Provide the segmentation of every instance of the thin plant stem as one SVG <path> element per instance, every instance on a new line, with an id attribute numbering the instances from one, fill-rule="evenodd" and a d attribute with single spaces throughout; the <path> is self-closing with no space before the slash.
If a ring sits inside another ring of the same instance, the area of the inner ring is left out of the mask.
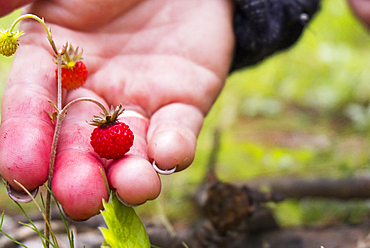
<path id="1" fill-rule="evenodd" d="M 30 197 L 34 203 L 37 207 L 39 211 L 43 217 L 46 224 L 50 230 L 51 233 L 55 243 L 56 247 L 59 247 L 56 237 L 50 225 L 50 223 L 47 219 L 45 214 L 43 212 L 41 208 L 35 199 L 32 195 L 22 184 L 15 180 L 13 181 L 24 190 Z M 49 247 L 48 243 L 50 242 L 46 241 L 47 247 Z M 50 238 L 46 236 L 46 239 L 48 239 Z"/>
<path id="2" fill-rule="evenodd" d="M 176 237 L 177 235 L 177 234 L 174 228 L 167 217 L 164 210 L 162 203 L 159 202 L 159 199 L 158 199 L 154 202 L 156 203 L 157 211 L 159 214 L 160 219 L 162 223 L 171 237 Z"/>
<path id="3" fill-rule="evenodd" d="M 43 19 L 42 19 L 35 15 L 31 14 L 24 14 L 26 15 L 22 15 L 15 20 L 12 24 L 9 30 L 11 33 L 15 27 L 17 23 L 24 19 L 30 18 L 35 20 L 42 24 L 47 34 L 47 36 L 48 40 L 51 45 L 53 50 L 56 55 L 58 54 L 55 44 L 52 38 L 52 34 L 51 33 L 50 28 L 47 27 Z"/>
<path id="4" fill-rule="evenodd" d="M 59 211 L 59 213 L 66 228 L 66 230 L 68 238 L 70 244 L 70 248 L 74 248 L 75 247 L 73 235 L 73 231 L 70 230 L 66 219 L 63 215 L 62 210 L 60 206 L 60 205 L 56 199 L 54 194 L 53 193 L 50 188 L 45 185 L 44 185 L 46 188 L 49 193 L 50 191 L 50 193 L 54 200 L 56 204 Z"/>
<path id="5" fill-rule="evenodd" d="M 111 197 L 112 191 L 110 189 L 109 184 L 102 168 L 100 168 L 100 171 L 106 185 L 107 191 L 108 191 L 110 195 L 110 199 Z"/>
<path id="6" fill-rule="evenodd" d="M 78 98 L 70 102 L 65 106 L 61 112 L 61 114 L 63 114 L 65 115 L 68 108 L 72 106 L 74 104 L 78 102 L 86 101 L 87 102 L 91 102 L 95 104 L 101 108 L 105 115 L 109 115 L 109 113 L 107 109 L 105 108 L 103 104 L 102 104 L 98 101 L 92 98 L 88 98 L 83 97 L 85 98 Z"/>
<path id="7" fill-rule="evenodd" d="M 97 105 L 102 109 L 105 114 L 109 114 L 106 108 L 98 101 L 94 99 L 90 98 L 79 98 L 70 102 L 60 111 L 58 111 L 55 130 L 53 140 L 52 146 L 51 155 L 49 166 L 48 184 L 48 188 L 51 189 L 52 183 L 53 173 L 55 161 L 57 145 L 60 133 L 63 120 L 66 115 L 67 111 L 70 107 L 76 103 L 84 101 L 95 103 Z M 46 206 L 45 210 L 46 214 L 46 217 L 49 222 L 51 221 L 50 209 L 51 203 L 51 195 L 49 191 L 48 190 L 46 197 Z M 49 227 L 46 223 L 45 226 L 45 235 L 48 239 L 50 235 L 49 231 Z M 49 247 L 49 243 L 46 243 L 47 247 Z M 62 77 L 58 77 L 58 82 L 59 80 Z M 59 99 L 58 101 L 58 107 L 59 105 Z M 61 102 L 61 98 L 60 96 L 60 100 Z M 59 62 L 58 65 L 59 67 Z"/>
<path id="8" fill-rule="evenodd" d="M 0 223 L 0 233 L 1 233 L 9 239 L 13 241 L 15 243 L 23 247 L 28 248 L 25 245 L 11 237 L 2 230 L 3 221 L 4 219 L 4 214 L 6 213 L 2 212 Z"/>
<path id="9" fill-rule="evenodd" d="M 48 187 L 51 189 L 52 180 L 55 161 L 56 154 L 56 150 L 61 126 L 64 116 L 65 115 L 61 115 L 62 102 L 62 98 L 61 75 L 61 55 L 57 55 L 58 70 L 57 97 L 57 116 L 56 125 L 54 133 L 52 145 L 51 150 L 51 155 L 49 164 L 48 183 Z M 45 210 L 46 218 L 48 222 L 51 222 L 51 196 L 49 190 L 46 194 L 46 205 Z M 49 226 L 45 223 L 45 230 L 44 234 L 48 239 L 50 237 L 50 233 Z M 47 241 L 46 246 L 47 248 L 49 247 L 49 243 Z"/>
<path id="10" fill-rule="evenodd" d="M 61 55 L 58 55 L 57 58 L 58 75 L 58 79 L 57 86 L 58 87 L 57 92 L 57 107 L 58 111 L 61 111 L 62 107 L 62 84 L 61 80 L 62 80 L 61 72 L 62 64 L 62 60 Z"/>

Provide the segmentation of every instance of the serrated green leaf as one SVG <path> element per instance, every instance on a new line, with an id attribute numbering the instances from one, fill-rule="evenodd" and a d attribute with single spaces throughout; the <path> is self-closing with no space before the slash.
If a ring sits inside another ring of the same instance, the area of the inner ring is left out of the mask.
<path id="1" fill-rule="evenodd" d="M 146 231 L 140 219 L 137 215 L 133 208 L 126 206 L 120 202 L 115 194 L 111 194 L 112 202 L 108 203 L 103 200 L 104 211 L 101 211 L 106 224 L 108 228 L 100 228 L 105 240 L 111 247 L 116 248 L 150 248 L 150 243 Z"/>

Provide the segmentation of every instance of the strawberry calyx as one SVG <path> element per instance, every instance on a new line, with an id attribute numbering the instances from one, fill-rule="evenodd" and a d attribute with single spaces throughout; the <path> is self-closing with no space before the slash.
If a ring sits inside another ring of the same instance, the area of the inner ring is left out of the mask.
<path id="1" fill-rule="evenodd" d="M 82 55 L 83 53 L 82 48 L 80 53 L 79 48 L 78 46 L 75 50 L 72 45 L 67 43 L 64 47 L 63 49 L 64 51 L 62 57 L 62 68 L 66 68 L 71 69 L 75 66 L 77 62 L 82 60 Z M 54 62 L 57 63 L 57 61 L 58 60 L 54 59 Z"/>
<path id="2" fill-rule="evenodd" d="M 90 125 L 102 127 L 102 128 L 110 126 L 115 124 L 118 122 L 117 119 L 124 111 L 124 109 L 121 104 L 120 105 L 116 107 L 116 109 L 112 108 L 114 107 L 112 105 L 109 112 L 105 110 L 100 116 L 94 116 L 90 122 L 88 122 Z"/>
<path id="3" fill-rule="evenodd" d="M 80 52 L 79 46 L 74 50 L 73 46 L 67 43 L 63 48 L 61 52 L 55 57 L 61 59 L 61 84 L 64 89 L 69 90 L 74 90 L 82 86 L 86 82 L 88 75 L 88 71 L 85 65 L 82 60 L 82 48 Z M 59 75 L 58 68 L 55 70 L 57 83 L 58 83 L 58 79 Z M 58 64 L 58 59 L 54 59 L 53 61 Z"/>

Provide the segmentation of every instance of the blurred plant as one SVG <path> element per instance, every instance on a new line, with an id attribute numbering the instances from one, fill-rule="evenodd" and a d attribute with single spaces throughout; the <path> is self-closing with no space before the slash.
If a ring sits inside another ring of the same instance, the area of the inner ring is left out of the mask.
<path id="1" fill-rule="evenodd" d="M 352 121 L 354 128 L 358 131 L 366 131 L 370 130 L 370 105 L 365 106 L 355 103 L 350 103 L 345 107 L 344 114 Z"/>
<path id="2" fill-rule="evenodd" d="M 241 109 L 242 114 L 252 117 L 260 116 L 267 117 L 272 117 L 280 114 L 282 110 L 282 105 L 280 101 L 272 98 L 263 97 L 259 97 L 255 96 L 257 97 L 250 97 L 246 99 L 242 102 Z"/>

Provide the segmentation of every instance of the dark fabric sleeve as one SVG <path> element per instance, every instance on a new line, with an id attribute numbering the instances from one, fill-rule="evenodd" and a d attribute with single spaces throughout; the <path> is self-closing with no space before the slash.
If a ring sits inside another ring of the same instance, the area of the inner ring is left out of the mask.
<path id="1" fill-rule="evenodd" d="M 233 0 L 235 4 L 235 11 L 233 23 L 236 42 L 234 57 L 230 73 L 236 70 L 249 66 L 254 65 L 261 61 L 268 56 L 276 52 L 291 47 L 298 39 L 302 32 L 319 8 L 320 0 Z"/>

